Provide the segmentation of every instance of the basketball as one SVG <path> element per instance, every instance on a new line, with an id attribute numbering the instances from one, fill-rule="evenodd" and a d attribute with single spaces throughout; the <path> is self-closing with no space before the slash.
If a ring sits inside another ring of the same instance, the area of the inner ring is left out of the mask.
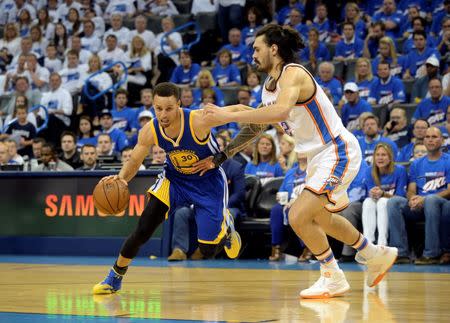
<path id="1" fill-rule="evenodd" d="M 122 212 L 127 208 L 129 201 L 130 196 L 128 187 L 120 180 L 116 179 L 97 183 L 93 193 L 94 204 L 97 209 L 102 213 L 107 214 L 118 214 Z"/>

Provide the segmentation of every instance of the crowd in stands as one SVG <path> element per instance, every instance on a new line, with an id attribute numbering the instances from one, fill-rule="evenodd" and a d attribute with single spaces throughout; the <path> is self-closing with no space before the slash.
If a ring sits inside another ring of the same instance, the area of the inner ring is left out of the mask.
<path id="1" fill-rule="evenodd" d="M 449 208 L 450 161 L 447 153 L 450 147 L 450 0 L 378 0 L 370 1 L 250 0 L 1 0 L 0 8 L 0 168 L 23 164 L 24 170 L 50 171 L 95 170 L 111 164 L 125 162 L 136 142 L 139 129 L 155 116 L 152 106 L 152 87 L 159 82 L 170 81 L 180 86 L 182 108 L 199 109 L 209 102 L 221 106 L 238 103 L 256 108 L 260 103 L 265 76 L 256 71 L 252 56 L 252 46 L 257 30 L 267 23 L 275 23 L 297 29 L 306 45 L 298 55 L 299 62 L 313 74 L 337 109 L 344 124 L 359 139 L 364 161 L 361 171 L 350 192 L 352 204 L 342 213 L 374 241 L 399 247 L 401 261 L 408 262 L 410 258 L 405 223 L 425 221 L 425 251 L 416 263 L 450 262 L 450 213 Z M 288 192 L 288 204 L 276 204 L 271 214 L 272 238 L 272 260 L 280 259 L 284 228 L 287 224 L 286 210 L 291 202 L 301 191 L 307 165 L 304 156 L 296 156 L 292 139 L 273 125 L 254 145 L 237 154 L 234 159 L 241 167 L 239 178 L 245 174 L 257 176 L 263 182 L 274 177 L 285 177 L 281 190 Z M 203 27 L 199 45 L 187 46 L 193 39 L 193 29 L 175 29 L 189 20 L 203 26 L 205 18 L 214 28 Z M 239 124 L 233 123 L 213 130 L 224 146 L 239 132 Z M 142 170 L 152 164 L 162 164 L 166 154 L 158 147 L 153 147 Z M 183 226 L 194 216 L 195 210 L 188 206 L 180 212 Z M 230 181 L 230 192 L 242 197 L 243 185 Z M 185 242 L 175 243 L 185 259 L 189 249 Z M 246 213 L 244 206 L 238 203 L 233 214 L 238 218 Z M 344 248 L 343 256 L 350 256 L 351 251 Z M 310 259 L 307 251 L 299 258 Z"/>

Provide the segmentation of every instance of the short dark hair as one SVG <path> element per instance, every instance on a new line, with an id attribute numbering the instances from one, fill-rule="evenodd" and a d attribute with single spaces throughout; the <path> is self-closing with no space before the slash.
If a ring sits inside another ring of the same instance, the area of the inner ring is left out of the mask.
<path id="1" fill-rule="evenodd" d="M 109 34 L 106 38 L 106 39 L 110 38 L 114 38 L 117 42 L 117 36 L 113 34 Z"/>
<path id="2" fill-rule="evenodd" d="M 49 142 L 45 142 L 45 144 L 44 142 L 41 148 L 43 149 L 44 148 L 49 148 L 51 150 L 52 154 L 56 154 L 55 146 L 53 144 Z"/>
<path id="3" fill-rule="evenodd" d="M 181 93 L 186 92 L 191 92 L 189 93 L 193 94 L 193 92 L 192 88 L 188 87 L 185 87 L 181 88 Z"/>
<path id="4" fill-rule="evenodd" d="M 187 56 L 191 57 L 191 54 L 189 50 L 185 49 L 183 51 L 182 49 L 179 53 L 179 57 L 181 57 L 181 54 L 187 55 Z"/>
<path id="5" fill-rule="evenodd" d="M 390 69 L 390 63 L 387 61 L 383 60 L 379 62 L 378 66 L 383 65 L 387 65 Z"/>
<path id="6" fill-rule="evenodd" d="M 155 97 L 156 96 L 165 97 L 169 97 L 174 96 L 178 102 L 179 98 L 180 100 L 180 93 L 179 89 L 175 84 L 168 82 L 162 82 L 164 83 L 160 83 L 155 87 L 153 92 Z"/>
<path id="7" fill-rule="evenodd" d="M 18 76 L 15 81 L 15 83 L 16 83 L 21 80 L 25 81 L 28 85 L 29 83 L 29 81 L 27 77 L 25 76 Z"/>
<path id="8" fill-rule="evenodd" d="M 16 105 L 14 109 L 16 113 L 17 110 L 26 110 L 27 112 L 28 108 L 26 105 L 18 105 L 17 107 Z"/>
<path id="9" fill-rule="evenodd" d="M 71 136 L 73 139 L 75 144 L 77 142 L 77 138 L 74 132 L 70 131 L 63 131 L 60 137 L 60 140 L 62 140 L 64 136 Z"/>
<path id="10" fill-rule="evenodd" d="M 439 77 L 434 77 L 432 78 L 428 81 L 428 83 L 429 85 L 431 81 L 439 81 L 442 87 L 442 83 L 441 79 L 437 78 Z"/>
<path id="11" fill-rule="evenodd" d="M 278 53 L 285 64 L 286 63 L 298 62 L 298 56 L 299 51 L 305 47 L 303 41 L 298 32 L 290 27 L 286 26 L 282 26 L 275 24 L 268 24 L 261 28 L 257 33 L 255 37 L 265 36 L 264 42 L 269 46 L 276 45 L 278 46 Z"/>
<path id="12" fill-rule="evenodd" d="M 425 31 L 421 30 L 413 32 L 413 39 L 414 41 L 414 37 L 417 36 L 423 36 L 426 40 L 427 38 L 427 36 Z"/>
<path id="13" fill-rule="evenodd" d="M 353 26 L 352 27 L 354 31 L 355 29 L 355 24 L 349 21 L 345 21 L 342 26 L 343 28 L 347 25 Z"/>
<path id="14" fill-rule="evenodd" d="M 121 154 L 126 151 L 133 150 L 133 147 L 129 146 L 127 146 L 121 150 Z"/>
<path id="15" fill-rule="evenodd" d="M 81 153 L 83 152 L 85 148 L 92 148 L 96 149 L 96 147 L 94 145 L 90 144 L 84 144 L 81 148 Z"/>
<path id="16" fill-rule="evenodd" d="M 127 96 L 128 98 L 128 91 L 124 89 L 120 88 L 116 91 L 116 92 L 114 96 L 116 99 L 118 95 L 123 94 Z"/>
<path id="17" fill-rule="evenodd" d="M 33 144 L 38 143 L 45 144 L 46 142 L 46 140 L 45 139 L 40 137 L 37 137 L 33 139 L 32 142 Z"/>
<path id="18" fill-rule="evenodd" d="M 97 138 L 99 138 L 103 136 L 104 137 L 108 137 L 111 143 L 112 143 L 112 139 L 110 135 L 107 133 L 100 133 Z"/>
<path id="19" fill-rule="evenodd" d="M 73 49 L 71 49 L 67 52 L 67 56 L 71 55 L 72 56 L 77 56 L 75 57 L 79 58 L 79 52 Z"/>
<path id="20" fill-rule="evenodd" d="M 376 22 L 372 24 L 372 27 L 379 26 L 380 26 L 381 30 L 384 31 L 386 30 L 386 25 L 383 23 L 385 22 L 379 21 Z"/>
<path id="21" fill-rule="evenodd" d="M 412 23 L 413 25 L 415 21 L 418 20 L 420 21 L 423 27 L 426 27 L 426 20 L 423 18 L 419 16 L 415 17 L 412 19 Z"/>
<path id="22" fill-rule="evenodd" d="M 238 92 L 243 91 L 249 93 L 251 96 L 251 91 L 250 87 L 246 86 L 240 86 L 238 90 Z"/>
<path id="23" fill-rule="evenodd" d="M 430 126 L 430 125 L 427 119 L 422 118 L 416 119 L 413 124 L 413 128 L 418 121 L 422 121 L 426 123 L 429 128 Z"/>
<path id="24" fill-rule="evenodd" d="M 378 128 L 380 125 L 380 121 L 378 117 L 374 115 L 371 115 L 367 116 L 364 120 L 363 125 L 365 124 L 367 120 L 372 119 L 376 121 Z"/>

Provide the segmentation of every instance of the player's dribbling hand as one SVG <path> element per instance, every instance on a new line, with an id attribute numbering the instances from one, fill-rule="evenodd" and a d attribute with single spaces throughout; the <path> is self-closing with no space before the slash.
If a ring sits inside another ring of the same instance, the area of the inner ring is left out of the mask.
<path id="1" fill-rule="evenodd" d="M 121 178 L 120 179 L 118 175 L 110 175 L 105 177 L 104 177 L 99 181 L 100 183 L 109 181 L 118 180 L 122 181 L 122 183 L 124 183 L 127 187 L 128 185 L 127 181 Z"/>
<path id="2" fill-rule="evenodd" d="M 200 172 L 200 176 L 204 176 L 202 175 L 209 170 L 213 169 L 215 168 L 215 164 L 213 162 L 213 156 L 210 156 L 197 162 L 192 165 L 192 173 L 196 173 Z"/>

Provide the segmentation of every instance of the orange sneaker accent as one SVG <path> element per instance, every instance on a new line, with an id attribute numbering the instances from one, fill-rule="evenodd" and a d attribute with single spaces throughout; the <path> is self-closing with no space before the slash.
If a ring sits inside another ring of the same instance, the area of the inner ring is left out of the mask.
<path id="1" fill-rule="evenodd" d="M 369 287 L 374 287 L 385 277 L 387 273 L 395 263 L 397 259 L 398 256 L 397 256 L 392 263 L 388 268 L 386 271 L 381 274 L 375 279 L 373 284 Z"/>

